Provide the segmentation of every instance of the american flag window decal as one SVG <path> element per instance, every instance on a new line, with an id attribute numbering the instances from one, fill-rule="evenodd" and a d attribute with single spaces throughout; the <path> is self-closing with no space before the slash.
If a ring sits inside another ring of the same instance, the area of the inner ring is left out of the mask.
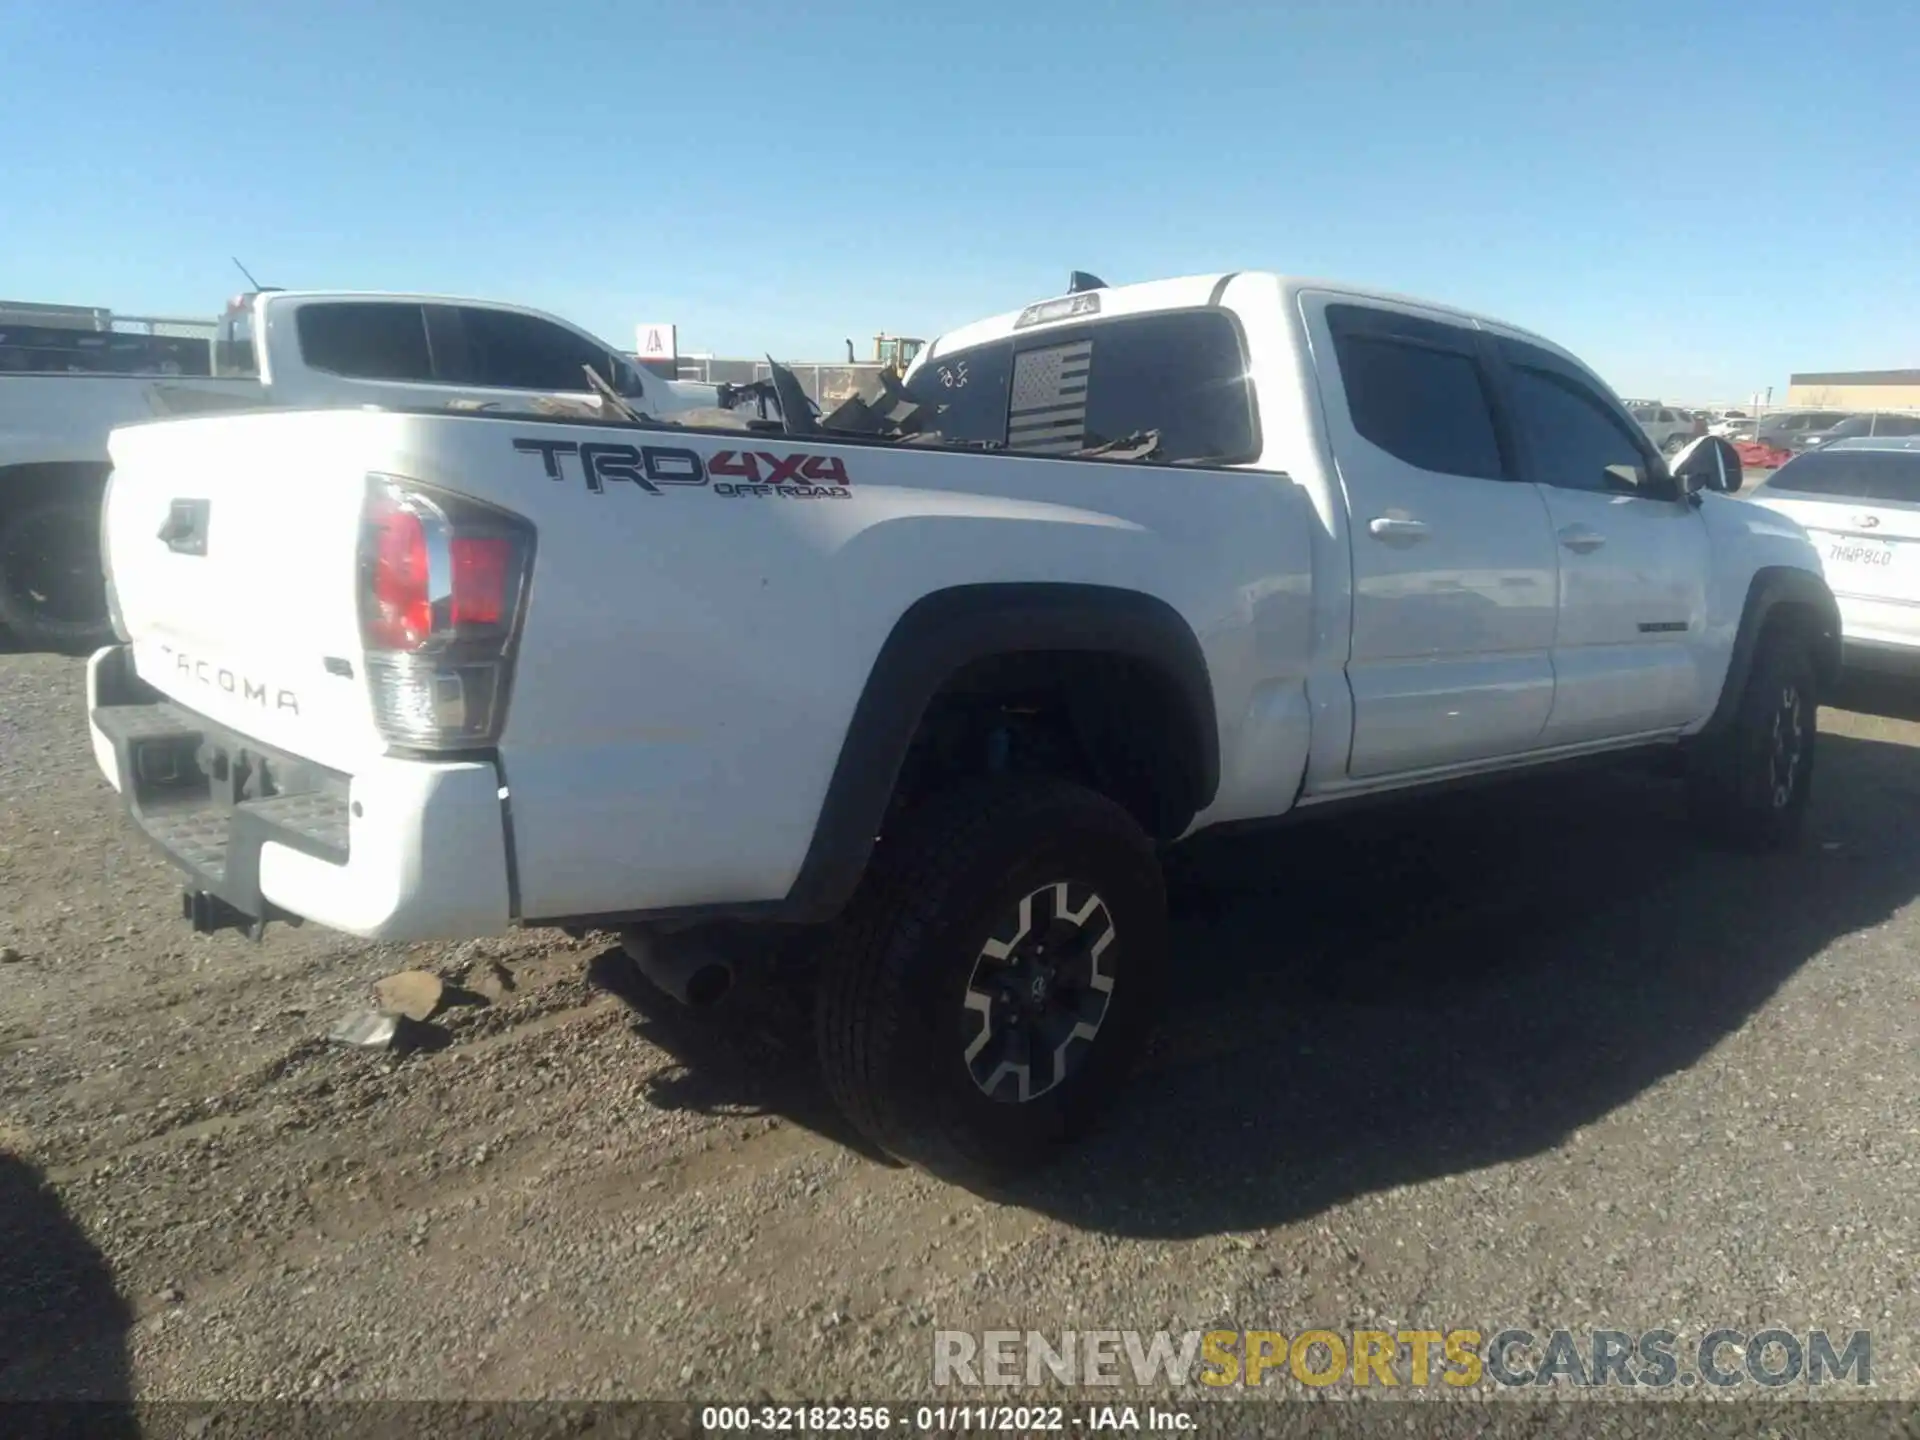
<path id="1" fill-rule="evenodd" d="M 1089 374 L 1091 365 L 1092 340 L 1088 339 L 1057 346 L 1026 351 L 1015 356 L 1009 407 L 1008 446 L 1011 450 L 1056 454 L 1071 453 L 1084 448 Z"/>

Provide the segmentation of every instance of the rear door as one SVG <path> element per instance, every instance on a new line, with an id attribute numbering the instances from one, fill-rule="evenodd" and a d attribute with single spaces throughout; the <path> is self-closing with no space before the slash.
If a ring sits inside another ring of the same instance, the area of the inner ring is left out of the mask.
<path id="1" fill-rule="evenodd" d="M 1839 603 L 1847 639 L 1899 645 L 1920 645 L 1920 448 L 1855 448 L 1848 446 L 1800 455 L 1766 481 L 1753 497 L 1804 525 L 1815 544 L 1829 585 Z"/>
<path id="2" fill-rule="evenodd" d="M 593 338 L 537 315 L 476 305 L 430 305 L 426 307 L 429 333 L 434 348 L 436 378 L 480 400 L 524 399 L 526 392 L 578 395 L 582 398 L 598 398 L 582 374 L 589 365 L 623 395 L 638 396 L 642 393 L 637 370 Z"/>
<path id="3" fill-rule="evenodd" d="M 1301 300 L 1321 381 L 1331 451 L 1349 504 L 1353 608 L 1348 674 L 1355 709 L 1349 776 L 1378 777 L 1511 754 L 1536 745 L 1552 705 L 1556 554 L 1543 503 L 1534 488 L 1518 480 L 1492 404 L 1492 389 L 1478 332 L 1452 320 L 1408 308 L 1308 292 Z"/>
<path id="4" fill-rule="evenodd" d="M 1665 480 L 1665 465 L 1626 412 L 1577 366 L 1544 348 L 1508 336 L 1498 341 L 1502 390 L 1523 454 L 1524 472 L 1543 498 L 1558 551 L 1558 618 L 1553 646 L 1555 700 L 1543 739 L 1553 746 L 1619 738 L 1680 726 L 1701 712 L 1701 669 L 1710 560 L 1706 527 L 1697 509 L 1648 487 Z"/>

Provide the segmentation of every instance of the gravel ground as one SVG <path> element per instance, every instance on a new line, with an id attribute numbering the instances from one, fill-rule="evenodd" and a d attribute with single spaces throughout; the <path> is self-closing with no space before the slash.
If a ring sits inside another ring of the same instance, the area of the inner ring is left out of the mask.
<path id="1" fill-rule="evenodd" d="M 186 933 L 171 870 L 137 841 L 90 764 L 77 661 L 0 654 L 0 1397 L 874 1398 L 927 1393 L 933 1328 L 1534 1328 L 1870 1328 L 1879 1395 L 1920 1396 L 1916 1238 L 1920 1236 L 1919 726 L 1920 687 L 1863 686 L 1823 714 L 1816 810 L 1802 851 L 1756 862 L 1695 849 L 1672 785 L 1637 773 L 1591 773 L 1214 846 L 1176 932 L 1188 982 L 1121 1111 L 1082 1151 L 1014 1193 L 975 1195 L 878 1162 L 837 1123 L 814 1073 L 805 1021 L 775 992 L 692 1017 L 655 1003 L 607 941 L 541 932 L 459 946 L 382 947 L 281 927 L 262 944 Z M 329 1047 L 318 1037 L 381 976 L 410 966 L 514 989 L 450 1013 L 445 1047 L 400 1059 Z"/>

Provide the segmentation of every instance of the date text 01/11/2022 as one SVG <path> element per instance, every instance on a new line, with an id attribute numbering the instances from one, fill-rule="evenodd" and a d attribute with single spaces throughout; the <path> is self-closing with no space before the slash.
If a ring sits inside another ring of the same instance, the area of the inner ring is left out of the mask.
<path id="1" fill-rule="evenodd" d="M 700 1414 L 703 1431 L 822 1433 L 883 1433 L 896 1429 L 921 1433 L 947 1433 L 993 1431 L 1026 1434 L 1046 1432 L 1186 1432 L 1197 1428 L 1194 1416 L 1189 1411 L 1116 1405 L 1070 1407 L 1052 1404 L 1010 1406 L 981 1404 L 922 1405 L 911 1408 L 882 1405 L 812 1405 L 706 1406 Z"/>

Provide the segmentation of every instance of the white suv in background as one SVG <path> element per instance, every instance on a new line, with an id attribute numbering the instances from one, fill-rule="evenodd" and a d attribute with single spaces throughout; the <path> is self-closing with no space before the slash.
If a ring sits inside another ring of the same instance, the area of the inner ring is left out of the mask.
<path id="1" fill-rule="evenodd" d="M 1792 459 L 1752 493 L 1751 499 L 1790 517 L 1805 528 L 1817 546 L 1826 577 L 1840 608 L 1846 661 L 1872 668 L 1901 668 L 1920 659 L 1920 438 L 1879 437 L 1842 439 Z"/>
<path id="2" fill-rule="evenodd" d="M 1666 454 L 1672 454 L 1705 430 L 1690 412 L 1659 404 L 1634 402 L 1629 412 L 1655 446 Z"/>

